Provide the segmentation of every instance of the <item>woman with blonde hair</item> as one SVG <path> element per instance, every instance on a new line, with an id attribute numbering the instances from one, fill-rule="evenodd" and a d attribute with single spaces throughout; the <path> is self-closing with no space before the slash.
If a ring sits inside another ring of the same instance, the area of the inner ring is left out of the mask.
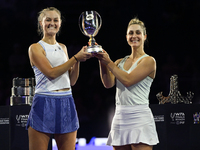
<path id="1" fill-rule="evenodd" d="M 112 123 L 111 130 L 109 134 L 107 144 L 113 146 L 113 150 L 152 150 L 153 146 L 159 142 L 156 130 L 154 119 L 151 111 L 149 107 L 149 94 L 151 85 L 156 74 L 156 63 L 155 59 L 151 56 L 147 55 L 144 50 L 144 44 L 147 37 L 145 24 L 137 18 L 135 18 L 130 21 L 128 25 L 126 37 L 127 41 L 131 48 L 131 54 L 123 58 L 119 59 L 114 62 L 110 59 L 108 54 L 105 50 L 103 53 L 94 54 L 99 60 L 100 72 L 101 78 L 103 85 L 107 88 L 112 88 L 116 83 L 116 108 Z"/>
<path id="2" fill-rule="evenodd" d="M 79 74 L 79 68 L 80 62 L 85 61 L 91 57 L 90 53 L 85 52 L 87 46 L 84 46 L 79 52 L 69 59 L 66 46 L 63 44 L 57 42 L 56 37 L 60 29 L 62 20 L 60 11 L 54 7 L 46 8 L 39 12 L 38 23 L 38 32 L 42 35 L 42 39 L 37 43 L 32 44 L 29 48 L 29 56 L 31 65 L 35 74 L 36 84 L 35 89 L 35 93 L 29 116 L 27 123 L 28 134 L 29 138 L 29 150 L 47 150 L 51 134 L 53 134 L 57 144 L 58 150 L 74 150 L 75 148 L 76 137 L 77 131 L 79 127 L 79 122 L 74 101 L 72 94 L 71 86 L 75 84 L 78 78 Z"/>

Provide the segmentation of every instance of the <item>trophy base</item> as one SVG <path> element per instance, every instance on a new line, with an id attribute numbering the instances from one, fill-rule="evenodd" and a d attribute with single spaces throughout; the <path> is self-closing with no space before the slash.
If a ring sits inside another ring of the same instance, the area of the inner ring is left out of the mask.
<path id="1" fill-rule="evenodd" d="M 91 45 L 93 46 L 88 46 L 86 51 L 89 53 L 94 53 L 103 52 L 102 46 L 98 45 Z"/>

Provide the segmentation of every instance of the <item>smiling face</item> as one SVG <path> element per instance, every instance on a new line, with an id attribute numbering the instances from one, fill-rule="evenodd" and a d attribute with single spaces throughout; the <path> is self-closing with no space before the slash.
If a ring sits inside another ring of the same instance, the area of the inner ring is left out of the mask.
<path id="1" fill-rule="evenodd" d="M 147 35 L 144 35 L 144 32 L 142 28 L 139 24 L 133 24 L 129 26 L 127 30 L 127 34 L 126 36 L 128 44 L 132 47 L 138 47 L 143 46 L 146 39 Z"/>
<path id="2" fill-rule="evenodd" d="M 44 15 L 40 22 L 40 25 L 42 29 L 43 34 L 46 35 L 56 35 L 58 32 L 61 26 L 61 22 L 60 15 L 55 11 L 46 11 L 45 10 Z"/>

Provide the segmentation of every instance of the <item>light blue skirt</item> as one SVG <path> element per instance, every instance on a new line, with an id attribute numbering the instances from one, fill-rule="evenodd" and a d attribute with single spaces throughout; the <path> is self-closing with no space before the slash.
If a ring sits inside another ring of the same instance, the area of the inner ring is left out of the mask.
<path id="1" fill-rule="evenodd" d="M 26 130 L 30 126 L 34 129 L 41 132 L 53 134 L 60 134 L 72 132 L 78 130 L 79 126 L 79 122 L 76 109 L 74 102 L 74 100 L 71 94 L 70 95 L 56 96 L 39 94 L 35 94 L 33 100 L 27 123 Z"/>

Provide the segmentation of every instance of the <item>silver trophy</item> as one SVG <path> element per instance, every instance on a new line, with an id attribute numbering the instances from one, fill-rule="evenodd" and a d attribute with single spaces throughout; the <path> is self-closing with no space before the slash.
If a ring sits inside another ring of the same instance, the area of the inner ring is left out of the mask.
<path id="1" fill-rule="evenodd" d="M 86 12 L 82 12 L 79 18 L 79 27 L 82 33 L 90 38 L 89 40 L 90 46 L 87 47 L 87 52 L 92 53 L 94 53 L 103 52 L 102 47 L 99 45 L 95 45 L 95 41 L 96 42 L 94 38 L 97 34 L 100 28 L 101 28 L 102 22 L 101 16 L 95 11 L 84 11 Z"/>

